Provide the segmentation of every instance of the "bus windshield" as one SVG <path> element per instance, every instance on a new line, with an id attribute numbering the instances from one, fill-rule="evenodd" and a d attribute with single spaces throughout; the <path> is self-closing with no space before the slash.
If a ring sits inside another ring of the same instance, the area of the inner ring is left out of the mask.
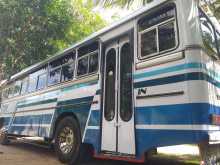
<path id="1" fill-rule="evenodd" d="M 220 50 L 220 30 L 217 25 L 215 25 L 214 26 L 213 22 L 210 17 L 208 17 L 200 8 L 199 13 L 201 30 L 204 46 L 208 54 L 213 55 L 214 55 L 218 54 L 219 56 Z M 215 17 L 216 21 L 216 24 L 217 24 L 217 20 Z M 219 23 L 218 25 L 220 26 Z"/>

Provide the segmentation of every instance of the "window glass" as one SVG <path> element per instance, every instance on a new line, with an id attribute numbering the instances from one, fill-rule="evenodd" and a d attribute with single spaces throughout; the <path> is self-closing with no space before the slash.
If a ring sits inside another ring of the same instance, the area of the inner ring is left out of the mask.
<path id="1" fill-rule="evenodd" d="M 174 46 L 175 48 L 176 42 L 175 33 L 174 22 L 169 22 L 169 23 L 159 26 L 159 51 L 162 51 L 172 49 Z"/>
<path id="2" fill-rule="evenodd" d="M 29 77 L 28 90 L 29 94 L 30 92 L 34 92 L 36 90 L 37 82 L 37 76 L 35 74 L 31 74 Z"/>
<path id="3" fill-rule="evenodd" d="M 20 94 L 21 88 L 21 83 L 23 82 L 19 81 L 17 81 L 15 82 L 14 91 L 14 96 L 18 96 Z"/>
<path id="4" fill-rule="evenodd" d="M 74 62 L 75 58 L 75 51 L 73 52 L 71 52 L 66 55 L 60 59 L 62 59 L 62 64 L 70 63 Z"/>
<path id="5" fill-rule="evenodd" d="M 212 23 L 206 18 L 206 17 L 202 11 L 200 11 L 200 19 L 202 35 L 204 45 L 209 55 L 210 54 L 216 54 L 217 52 L 216 42 L 215 37 L 215 29 L 214 31 Z"/>
<path id="6" fill-rule="evenodd" d="M 97 50 L 98 50 L 99 44 L 97 41 L 95 42 L 94 42 L 90 44 L 79 48 L 78 51 L 78 57 L 82 57 L 84 55 L 88 54 Z"/>
<path id="7" fill-rule="evenodd" d="M 157 33 L 156 29 L 153 29 L 147 32 L 142 34 L 141 37 L 141 54 L 142 56 L 146 56 L 152 54 L 157 53 Z"/>
<path id="8" fill-rule="evenodd" d="M 5 98 L 8 98 L 9 90 L 10 89 L 4 89 L 3 92 L 2 96 Z"/>
<path id="9" fill-rule="evenodd" d="M 46 86 L 47 78 L 47 74 L 45 73 L 43 74 L 38 76 L 38 80 L 37 89 L 40 90 L 45 88 Z"/>
<path id="10" fill-rule="evenodd" d="M 84 75 L 88 73 L 88 56 L 87 56 L 85 57 L 84 57 L 78 60 L 78 64 L 77 73 L 78 76 Z"/>
<path id="11" fill-rule="evenodd" d="M 74 61 L 73 63 L 66 65 L 62 67 L 62 71 L 61 80 L 62 82 L 72 80 L 73 79 L 74 71 L 74 66 L 75 68 Z"/>
<path id="12" fill-rule="evenodd" d="M 90 55 L 89 62 L 89 73 L 92 73 L 97 71 L 98 69 L 98 53 L 97 53 Z"/>
<path id="13" fill-rule="evenodd" d="M 132 75 L 132 61 L 133 61 L 131 52 L 130 51 L 130 45 L 131 44 L 127 43 L 122 46 L 120 56 L 121 60 L 120 69 L 120 116 L 123 121 L 128 121 L 131 119 L 132 115 Z"/>
<path id="14" fill-rule="evenodd" d="M 60 66 L 61 66 L 63 61 L 62 58 L 60 58 L 56 60 L 49 63 L 51 64 L 49 64 L 50 70 L 51 70 Z"/>
<path id="15" fill-rule="evenodd" d="M 12 97 L 14 93 L 14 85 L 10 86 L 12 87 L 9 87 L 8 97 Z"/>
<path id="16" fill-rule="evenodd" d="M 175 17 L 175 9 L 174 5 L 170 5 L 172 6 L 169 6 L 162 8 L 158 11 L 154 12 L 151 14 L 150 14 L 139 20 L 138 25 L 139 23 L 139 31 L 142 31 L 148 28 L 158 24 L 174 17 Z"/>
<path id="17" fill-rule="evenodd" d="M 27 90 L 28 84 L 28 78 L 26 78 L 22 80 L 21 94 L 25 94 Z"/>
<path id="18" fill-rule="evenodd" d="M 175 29 L 176 25 L 175 16 L 175 5 L 171 5 L 164 8 L 163 8 L 158 11 L 148 15 L 145 17 L 139 20 L 138 24 L 139 26 L 139 35 L 140 53 L 141 57 L 150 57 L 152 56 L 171 49 L 176 47 L 175 46 L 177 45 L 176 40 L 177 42 L 177 35 Z"/>
<path id="19" fill-rule="evenodd" d="M 48 81 L 48 85 L 53 85 L 59 83 L 60 83 L 61 69 L 62 68 L 59 68 L 55 69 L 49 73 Z"/>
<path id="20" fill-rule="evenodd" d="M 104 114 L 105 118 L 107 121 L 111 121 L 114 119 L 115 113 L 115 88 L 116 70 L 116 53 L 115 49 L 110 49 L 112 50 L 109 50 L 106 56 L 106 60 L 105 77 L 105 109 Z"/>

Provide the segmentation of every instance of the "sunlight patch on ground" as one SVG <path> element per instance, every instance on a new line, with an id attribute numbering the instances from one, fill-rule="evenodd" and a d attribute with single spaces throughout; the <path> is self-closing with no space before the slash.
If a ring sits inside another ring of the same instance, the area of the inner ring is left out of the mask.
<path id="1" fill-rule="evenodd" d="M 165 154 L 180 155 L 199 155 L 199 150 L 197 146 L 193 145 L 176 145 L 178 146 L 162 147 L 157 149 L 158 153 Z"/>

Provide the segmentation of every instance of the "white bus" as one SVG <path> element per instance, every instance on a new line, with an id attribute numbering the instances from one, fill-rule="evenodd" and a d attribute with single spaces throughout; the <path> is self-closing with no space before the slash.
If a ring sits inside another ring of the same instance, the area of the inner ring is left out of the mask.
<path id="1" fill-rule="evenodd" d="M 216 147 L 220 142 L 220 31 L 217 24 L 204 13 L 197 0 L 156 0 L 133 14 L 110 26 L 93 34 L 81 42 L 74 45 L 53 57 L 28 68 L 12 76 L 2 87 L 1 109 L 0 113 L 1 133 L 1 144 L 7 144 L 10 138 L 27 136 L 40 137 L 54 144 L 56 153 L 62 162 L 72 164 L 78 161 L 83 153 L 83 157 L 90 152 L 97 158 L 122 160 L 136 162 L 143 162 L 146 154 L 159 147 L 183 144 L 199 144 L 202 158 L 206 164 L 210 164 L 210 160 L 217 161 L 220 152 L 211 148 L 210 142 Z"/>

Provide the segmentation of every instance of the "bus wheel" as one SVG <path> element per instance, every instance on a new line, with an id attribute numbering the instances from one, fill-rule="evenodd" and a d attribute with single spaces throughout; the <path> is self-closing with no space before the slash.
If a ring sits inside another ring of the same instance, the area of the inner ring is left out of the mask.
<path id="1" fill-rule="evenodd" d="M 199 145 L 201 159 L 202 159 L 201 165 L 220 165 L 220 146 L 219 144 L 215 144 L 211 145 L 207 143 L 203 143 Z"/>
<path id="2" fill-rule="evenodd" d="M 78 124 L 78 122 L 72 117 L 64 117 L 58 124 L 55 134 L 55 141 L 54 148 L 57 155 L 59 159 L 62 163 L 72 164 L 76 164 L 78 162 L 80 154 L 81 142 L 80 130 Z"/>
<path id="3" fill-rule="evenodd" d="M 0 144 L 3 145 L 8 145 L 10 141 L 9 141 L 8 137 L 7 132 L 3 131 L 1 132 L 0 133 Z"/>

